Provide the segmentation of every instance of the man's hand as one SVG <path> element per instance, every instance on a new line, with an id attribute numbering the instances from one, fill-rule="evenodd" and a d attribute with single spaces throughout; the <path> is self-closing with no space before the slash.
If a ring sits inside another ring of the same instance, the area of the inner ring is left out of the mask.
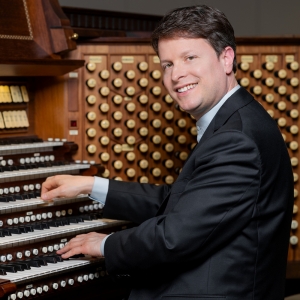
<path id="1" fill-rule="evenodd" d="M 87 194 L 91 193 L 93 187 L 94 181 L 94 177 L 84 176 L 59 175 L 58 175 L 51 177 L 47 178 L 45 182 L 42 185 L 41 198 L 44 200 L 50 200 L 54 198 L 63 197 L 75 197 L 81 194 Z"/>
<path id="2" fill-rule="evenodd" d="M 91 233 L 79 235 L 69 241 L 65 247 L 57 251 L 57 254 L 61 255 L 63 259 L 65 259 L 77 254 L 85 254 L 93 256 L 103 256 L 100 249 L 102 241 L 107 235 L 94 232 L 91 232 Z"/>

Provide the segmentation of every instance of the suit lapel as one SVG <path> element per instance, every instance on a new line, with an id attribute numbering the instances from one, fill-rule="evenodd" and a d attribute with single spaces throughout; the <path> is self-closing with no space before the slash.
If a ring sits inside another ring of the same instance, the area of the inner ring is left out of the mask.
<path id="1" fill-rule="evenodd" d="M 249 103 L 255 99 L 247 92 L 244 88 L 240 87 L 233 95 L 229 97 L 219 110 L 215 116 L 212 120 L 207 128 L 198 144 L 193 148 L 183 166 L 184 167 L 190 158 L 197 153 L 196 149 L 197 149 L 209 138 L 219 129 L 223 126 L 232 115 L 238 110 Z M 156 215 L 160 215 L 167 212 L 171 210 L 171 208 L 166 209 L 171 191 L 171 189 L 164 199 Z"/>

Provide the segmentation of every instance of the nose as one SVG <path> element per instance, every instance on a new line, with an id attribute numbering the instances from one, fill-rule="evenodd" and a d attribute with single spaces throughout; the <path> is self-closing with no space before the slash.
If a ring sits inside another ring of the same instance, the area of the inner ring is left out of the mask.
<path id="1" fill-rule="evenodd" d="M 186 66 L 185 68 L 184 64 L 174 64 L 172 70 L 172 72 L 171 77 L 173 82 L 176 82 L 180 80 L 180 79 L 185 77 L 186 75 L 186 71 L 187 73 Z"/>

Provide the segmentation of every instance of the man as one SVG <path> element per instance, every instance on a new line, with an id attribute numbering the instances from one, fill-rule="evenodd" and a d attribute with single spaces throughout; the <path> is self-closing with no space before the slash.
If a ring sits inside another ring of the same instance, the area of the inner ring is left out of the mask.
<path id="1" fill-rule="evenodd" d="M 236 68 L 234 31 L 223 13 L 207 6 L 202 5 L 177 9 L 167 14 L 153 34 L 153 45 L 161 60 L 164 85 L 174 100 L 197 120 L 198 142 L 176 181 L 172 186 L 131 183 L 87 177 L 57 176 L 50 178 L 43 184 L 42 198 L 46 200 L 59 196 L 75 196 L 81 193 L 87 193 L 105 203 L 104 217 L 130 220 L 136 223 L 136 227 L 109 235 L 91 233 L 74 238 L 59 253 L 66 257 L 79 253 L 95 255 L 105 255 L 107 269 L 110 274 L 120 276 L 130 275 L 134 283 L 129 299 L 173 299 L 282 300 L 284 296 L 284 285 L 288 243 L 293 201 L 293 182 L 289 156 L 278 128 L 260 104 L 245 90 L 237 85 L 234 73 Z"/>

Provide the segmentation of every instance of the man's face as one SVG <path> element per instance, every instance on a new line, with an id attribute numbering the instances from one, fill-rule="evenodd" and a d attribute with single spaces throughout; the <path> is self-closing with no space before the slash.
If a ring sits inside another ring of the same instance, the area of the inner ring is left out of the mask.
<path id="1" fill-rule="evenodd" d="M 173 99 L 178 103 L 181 108 L 192 115 L 197 120 L 212 108 L 232 87 L 232 76 L 234 77 L 231 71 L 232 65 L 228 66 L 231 60 L 225 57 L 226 50 L 225 49 L 218 59 L 215 51 L 212 47 L 205 39 L 199 38 L 178 38 L 174 39 L 163 39 L 159 41 L 158 50 L 162 68 L 163 68 L 163 80 L 166 88 Z M 228 47 L 229 51 L 233 50 Z"/>

